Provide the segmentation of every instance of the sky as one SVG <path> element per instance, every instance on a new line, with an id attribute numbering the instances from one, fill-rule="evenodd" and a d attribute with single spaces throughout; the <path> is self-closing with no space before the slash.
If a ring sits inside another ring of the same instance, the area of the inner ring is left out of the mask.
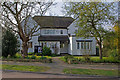
<path id="1" fill-rule="evenodd" d="M 62 12 L 63 8 L 62 7 L 64 3 L 65 2 L 56 2 L 56 5 L 52 6 L 50 10 L 46 13 L 46 15 L 50 15 L 51 14 L 55 16 L 64 16 L 64 13 Z"/>

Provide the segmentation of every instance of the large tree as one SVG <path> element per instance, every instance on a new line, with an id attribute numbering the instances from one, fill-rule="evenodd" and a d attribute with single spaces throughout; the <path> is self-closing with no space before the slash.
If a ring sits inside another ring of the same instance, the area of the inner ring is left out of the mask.
<path id="1" fill-rule="evenodd" d="M 87 38 L 88 37 L 95 37 L 96 40 L 98 45 L 99 45 L 99 51 L 100 59 L 102 59 L 102 42 L 105 36 L 106 36 L 107 30 L 108 29 L 105 29 L 106 24 L 109 24 L 114 23 L 114 19 L 115 19 L 113 15 L 114 15 L 114 3 L 110 3 L 94 2 L 81 2 L 77 3 L 72 3 L 66 4 L 65 8 L 66 10 L 69 14 L 74 16 L 74 18 L 78 19 L 76 20 L 77 22 L 77 26 L 79 26 L 79 29 L 77 35 L 78 36 Z"/>
<path id="2" fill-rule="evenodd" d="M 28 20 L 31 15 L 31 17 L 35 15 L 41 15 L 39 16 L 45 15 L 45 14 L 50 7 L 51 6 L 53 5 L 53 2 L 33 2 L 35 3 L 31 2 L 26 2 L 22 3 L 18 2 L 4 2 L 2 5 L 2 11 L 3 9 L 2 13 L 3 11 L 2 17 L 3 23 L 7 23 L 6 22 L 10 25 L 8 26 L 6 26 L 10 29 L 17 33 L 18 33 L 19 36 L 22 41 L 22 52 L 23 52 L 25 56 L 27 56 L 28 50 L 28 42 L 32 37 L 32 36 L 36 35 L 36 33 L 39 29 L 38 25 L 34 24 L 34 25 L 35 26 L 30 28 L 27 24 L 29 20 Z M 24 25 L 21 25 L 21 24 L 24 19 Z M 29 28 L 29 33 L 28 30 L 28 26 Z"/>

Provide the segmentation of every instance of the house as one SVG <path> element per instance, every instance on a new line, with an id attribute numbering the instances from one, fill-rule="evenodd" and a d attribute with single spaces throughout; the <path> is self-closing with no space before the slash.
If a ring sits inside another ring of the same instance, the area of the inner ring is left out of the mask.
<path id="1" fill-rule="evenodd" d="M 41 51 L 39 50 L 44 46 L 50 47 L 50 48 L 52 52 L 52 53 L 57 54 L 62 54 L 79 55 L 86 55 L 84 54 L 96 55 L 96 41 L 94 37 L 91 37 L 87 39 L 85 39 L 81 37 L 76 37 L 75 33 L 78 29 L 79 28 L 74 26 L 76 26 L 76 23 L 73 18 L 69 17 L 50 16 L 33 16 L 35 17 L 30 17 L 28 21 L 29 26 L 32 27 L 32 23 L 37 24 L 39 25 L 40 29 L 37 33 L 40 35 L 34 36 L 33 36 L 31 40 L 29 42 L 29 47 L 28 52 L 33 52 L 37 53 Z"/>

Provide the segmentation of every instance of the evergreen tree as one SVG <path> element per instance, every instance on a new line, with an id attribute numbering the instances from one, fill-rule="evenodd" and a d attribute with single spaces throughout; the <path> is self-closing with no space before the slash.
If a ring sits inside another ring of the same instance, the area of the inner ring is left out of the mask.
<path id="1" fill-rule="evenodd" d="M 4 57 L 8 57 L 9 54 L 11 56 L 9 57 L 14 57 L 17 52 L 19 51 L 18 46 L 19 48 L 19 42 L 18 44 L 17 36 L 15 36 L 15 34 L 9 30 L 8 29 L 5 33 L 4 35 L 3 33 L 2 46 L 2 56 Z"/>

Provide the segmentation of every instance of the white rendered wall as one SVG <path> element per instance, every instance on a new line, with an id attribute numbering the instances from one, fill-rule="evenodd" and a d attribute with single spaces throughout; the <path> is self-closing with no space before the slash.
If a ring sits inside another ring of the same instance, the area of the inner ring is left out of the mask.
<path id="1" fill-rule="evenodd" d="M 83 38 L 80 38 L 72 37 L 72 40 L 69 42 L 72 42 L 70 47 L 72 48 L 68 51 L 70 52 L 71 51 L 72 53 L 72 55 L 86 55 L 83 53 L 86 53 L 88 51 L 86 50 L 81 49 L 81 44 L 79 44 L 79 49 L 77 49 L 77 44 L 76 40 L 81 40 L 82 39 L 83 41 Z M 94 40 L 92 42 L 91 53 L 89 50 L 88 52 L 90 52 L 90 55 L 95 55 L 96 53 L 96 42 L 95 38 L 89 38 L 89 40 Z M 68 53 L 70 54 L 71 54 L 71 53 Z M 86 40 L 86 39 L 85 38 L 85 40 Z"/>

